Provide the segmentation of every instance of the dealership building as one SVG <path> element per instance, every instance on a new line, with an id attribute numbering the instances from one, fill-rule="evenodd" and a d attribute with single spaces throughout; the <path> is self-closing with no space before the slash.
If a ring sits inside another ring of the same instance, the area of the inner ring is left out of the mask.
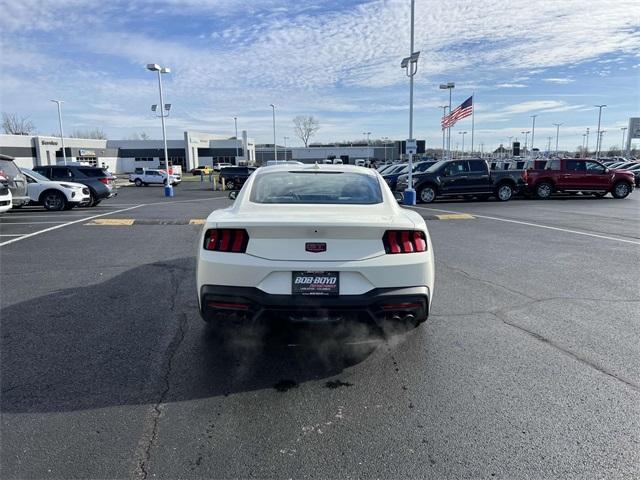
<path id="1" fill-rule="evenodd" d="M 245 130 L 238 139 L 203 132 L 185 131 L 182 140 L 167 140 L 169 162 L 173 165 L 181 165 L 185 172 L 198 166 L 219 163 L 262 165 L 275 159 L 274 144 L 255 144 L 255 140 L 248 138 Z M 64 148 L 67 162 L 80 162 L 107 167 L 112 173 L 129 173 L 139 167 L 158 168 L 164 163 L 164 149 L 162 140 L 108 140 L 73 138 L 64 138 Z M 355 160 L 386 161 L 396 161 L 404 156 L 404 140 L 372 144 L 316 144 L 305 147 L 290 147 L 276 146 L 278 161 L 291 160 L 307 163 L 321 163 L 327 159 L 341 159 L 344 164 L 355 164 Z M 0 135 L 0 153 L 14 157 L 18 166 L 28 168 L 36 166 L 59 164 L 63 162 L 62 143 L 60 137 L 44 136 Z M 425 153 L 425 140 L 418 140 L 418 157 Z"/>
<path id="2" fill-rule="evenodd" d="M 158 168 L 164 160 L 164 146 L 162 140 L 107 140 L 72 138 L 64 138 L 64 146 L 67 162 L 84 162 L 94 165 L 107 167 L 112 173 L 132 173 L 136 167 Z M 255 141 L 247 137 L 247 133 L 243 130 L 241 138 L 228 137 L 201 132 L 185 131 L 183 140 L 167 140 L 169 162 L 175 165 L 181 165 L 184 172 L 201 165 L 212 165 L 219 162 L 225 162 L 235 164 L 255 164 Z M 18 166 L 26 168 L 42 165 L 54 165 L 63 161 L 62 144 L 60 137 L 12 135 L 0 135 L 0 154 L 14 157 Z"/>

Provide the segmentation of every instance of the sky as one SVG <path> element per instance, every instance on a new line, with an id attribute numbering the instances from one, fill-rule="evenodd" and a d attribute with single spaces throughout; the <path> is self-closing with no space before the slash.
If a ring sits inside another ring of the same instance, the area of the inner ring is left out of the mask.
<path id="1" fill-rule="evenodd" d="M 234 136 L 234 116 L 238 117 L 238 127 L 259 143 L 273 142 L 271 103 L 276 105 L 276 136 L 279 144 L 302 145 L 294 133 L 292 119 L 298 115 L 314 115 L 321 127 L 311 141 L 328 142 L 364 139 L 363 132 L 371 132 L 371 139 L 405 139 L 409 132 L 409 81 L 399 63 L 409 52 L 410 0 L 0 0 L 0 110 L 30 117 L 41 135 L 58 133 L 57 109 L 50 99 L 62 99 L 65 132 L 100 128 L 112 139 L 123 139 L 144 131 L 152 138 L 161 138 L 160 120 L 149 109 L 158 99 L 157 76 L 144 68 L 148 62 L 170 67 L 171 73 L 163 76 L 165 102 L 173 104 L 167 123 L 168 137 L 178 139 L 186 129 Z M 446 2 L 416 0 L 415 49 L 421 53 L 414 81 L 414 137 L 427 140 L 428 148 L 442 145 L 440 118 L 449 95 L 437 85 L 454 81 L 453 108 L 474 93 L 476 113 L 474 143 L 488 151 L 511 138 L 525 141 L 523 132 L 532 129 L 532 115 L 536 115 L 535 146 L 545 150 L 549 139 L 555 147 L 556 123 L 560 123 L 559 149 L 572 149 L 583 143 L 583 133 L 590 127 L 590 148 L 595 145 L 598 111 L 595 104 L 606 104 L 602 114 L 603 148 L 620 145 L 629 116 L 640 116 L 640 17 L 637 0 L 450 0 Z M 464 137 L 468 150 L 472 120 L 464 119 L 452 128 L 452 148 Z"/>

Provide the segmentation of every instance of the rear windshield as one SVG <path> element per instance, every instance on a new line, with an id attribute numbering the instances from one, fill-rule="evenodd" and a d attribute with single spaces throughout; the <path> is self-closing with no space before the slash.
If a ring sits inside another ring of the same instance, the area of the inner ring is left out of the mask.
<path id="1" fill-rule="evenodd" d="M 294 171 L 285 172 L 279 171 L 258 176 L 253 185 L 250 200 L 255 203 L 298 204 L 375 204 L 382 203 L 382 193 L 376 177 L 350 172 L 328 172 Z"/>
<path id="2" fill-rule="evenodd" d="M 99 168 L 80 168 L 77 170 L 83 174 L 89 177 L 104 177 L 108 176 L 103 169 Z"/>
<path id="3" fill-rule="evenodd" d="M 12 177 L 12 178 L 20 174 L 20 173 L 17 167 L 14 163 L 13 161 L 5 160 L 0 160 L 0 174 L 5 174 L 8 176 Z"/>

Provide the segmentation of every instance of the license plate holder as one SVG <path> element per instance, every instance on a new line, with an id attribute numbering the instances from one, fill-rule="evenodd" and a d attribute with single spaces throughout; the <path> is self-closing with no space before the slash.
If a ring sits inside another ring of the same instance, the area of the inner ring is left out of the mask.
<path id="1" fill-rule="evenodd" d="M 292 295 L 322 296 L 337 296 L 339 293 L 339 272 L 331 271 L 294 271 L 292 274 Z"/>

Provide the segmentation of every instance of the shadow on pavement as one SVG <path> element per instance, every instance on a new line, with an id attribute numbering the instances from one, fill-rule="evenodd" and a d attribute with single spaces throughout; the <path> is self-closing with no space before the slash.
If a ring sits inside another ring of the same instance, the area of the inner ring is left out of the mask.
<path id="1" fill-rule="evenodd" d="M 305 382 L 335 375 L 367 358 L 383 340 L 381 333 L 360 324 L 333 328 L 325 325 L 311 326 L 295 326 L 292 333 L 262 326 L 228 330 L 222 336 L 212 333 L 198 315 L 195 294 L 195 263 L 192 257 L 139 266 L 96 285 L 67 289 L 7 307 L 1 313 L 2 412 L 58 412 L 136 404 L 151 404 L 161 401 L 181 401 L 262 389 L 274 389 L 281 392 Z"/>

